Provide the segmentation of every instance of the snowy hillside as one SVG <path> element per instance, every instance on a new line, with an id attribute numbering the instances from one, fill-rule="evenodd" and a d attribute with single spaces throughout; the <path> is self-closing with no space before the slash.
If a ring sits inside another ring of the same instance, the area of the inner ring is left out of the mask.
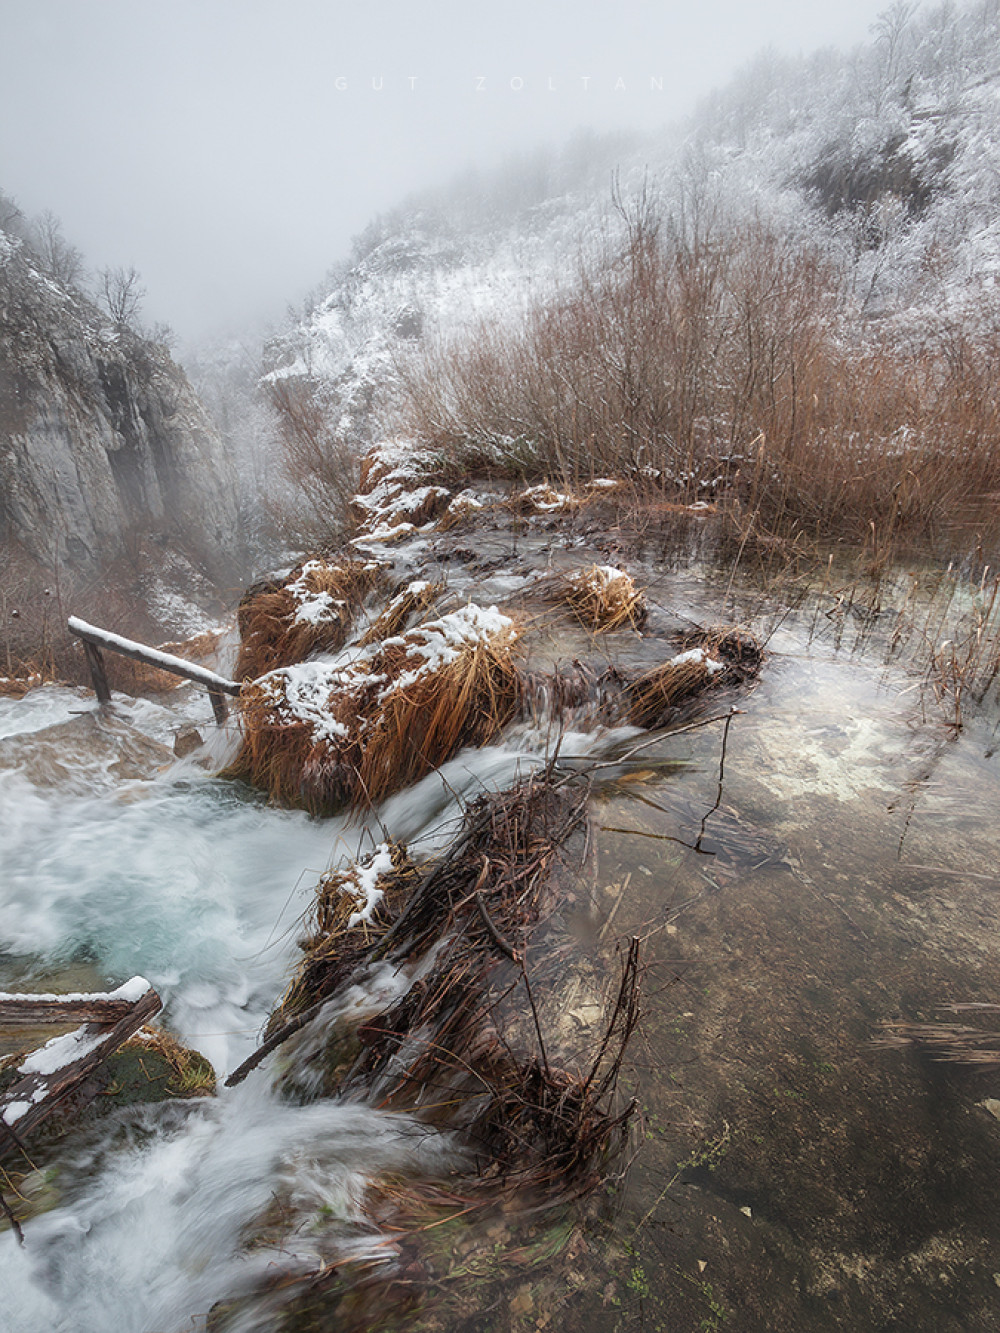
<path id="1" fill-rule="evenodd" d="M 1000 9 L 994 0 L 957 10 L 945 6 L 925 13 L 899 3 L 884 13 L 869 44 L 848 54 L 824 51 L 796 61 L 763 54 L 728 87 L 709 99 L 682 131 L 631 143 L 594 141 L 547 159 L 536 157 L 485 180 L 467 181 L 414 201 L 372 225 L 300 323 L 269 347 L 269 383 L 295 384 L 322 402 L 331 430 L 354 449 L 370 441 L 379 410 L 389 404 L 414 347 L 447 339 L 486 316 L 517 316 L 531 300 L 573 282 L 581 254 L 593 253 L 619 221 L 611 204 L 612 170 L 618 170 L 622 196 L 651 191 L 670 227 L 689 230 L 718 219 L 764 221 L 788 237 L 821 248 L 851 293 L 861 320 L 893 316 L 901 330 L 946 318 L 973 335 L 997 324 L 996 283 L 1000 267 Z"/>

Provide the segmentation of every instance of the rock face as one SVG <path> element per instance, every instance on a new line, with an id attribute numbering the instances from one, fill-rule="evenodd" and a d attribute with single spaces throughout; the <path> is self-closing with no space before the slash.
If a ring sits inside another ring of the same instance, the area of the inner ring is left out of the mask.
<path id="1" fill-rule="evenodd" d="M 0 543 L 13 540 L 47 566 L 93 567 L 121 552 L 130 533 L 162 530 L 211 559 L 234 546 L 237 516 L 232 470 L 220 439 L 183 374 L 163 348 L 108 320 L 82 294 L 62 287 L 34 266 L 30 252 L 18 241 L 0 232 Z"/>

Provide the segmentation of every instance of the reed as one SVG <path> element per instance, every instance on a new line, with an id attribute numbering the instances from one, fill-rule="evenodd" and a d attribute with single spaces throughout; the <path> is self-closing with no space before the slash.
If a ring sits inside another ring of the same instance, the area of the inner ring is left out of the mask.
<path id="1" fill-rule="evenodd" d="M 302 562 L 283 582 L 268 582 L 251 587 L 241 600 L 237 614 L 241 645 L 235 671 L 237 680 L 252 680 L 280 667 L 300 662 L 318 651 L 335 651 L 343 646 L 366 595 L 377 585 L 377 570 L 368 562 L 349 559 L 333 564 L 319 557 Z"/>
<path id="2" fill-rule="evenodd" d="M 736 527 L 784 538 L 848 539 L 887 553 L 900 541 L 945 542 L 978 534 L 997 541 L 1000 525 L 994 498 L 1000 490 L 1000 403 L 994 390 L 1000 355 L 1000 330 L 986 320 L 974 331 L 955 319 L 869 321 L 853 289 L 850 268 L 838 253 L 760 222 L 733 223 L 717 215 L 683 223 L 659 216 L 647 200 L 623 210 L 623 234 L 580 262 L 561 290 L 515 318 L 492 317 L 447 341 L 429 343 L 407 368 L 399 425 L 458 474 L 488 469 L 567 491 L 581 490 L 597 477 L 626 478 L 655 503 L 715 503 Z"/>
<path id="3" fill-rule="evenodd" d="M 569 575 L 563 581 L 560 590 L 563 598 L 583 626 L 593 631 L 607 632 L 627 626 L 638 629 L 646 618 L 647 611 L 644 595 L 627 572 L 607 566 L 594 565 Z"/>

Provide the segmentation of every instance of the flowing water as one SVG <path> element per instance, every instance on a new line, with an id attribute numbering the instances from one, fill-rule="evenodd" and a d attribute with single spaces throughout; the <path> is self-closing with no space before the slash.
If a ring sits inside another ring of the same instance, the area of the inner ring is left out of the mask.
<path id="1" fill-rule="evenodd" d="M 423 1260 L 426 1285 L 446 1297 L 438 1328 L 539 1330 L 568 1317 L 589 1329 L 987 1329 L 1000 1317 L 1000 1223 L 990 1202 L 1000 1158 L 1000 1075 L 933 1063 L 924 1052 L 873 1046 L 883 1020 L 940 1018 L 948 1002 L 997 1002 L 996 823 L 996 708 L 988 702 L 956 733 L 925 708 L 913 678 L 862 644 L 857 651 L 804 614 L 781 620 L 760 680 L 730 724 L 722 766 L 721 725 L 663 740 L 607 774 L 591 800 L 592 855 L 569 919 L 582 951 L 612 975 L 616 937 L 645 936 L 646 1018 L 626 1073 L 645 1117 L 633 1169 L 597 1207 L 564 1210 L 528 1243 L 512 1224 L 452 1222 Z M 504 787 L 544 760 L 546 731 L 523 725 L 388 801 L 370 826 L 280 810 L 169 748 L 176 727 L 195 720 L 208 732 L 205 697 L 182 689 L 164 703 L 123 700 L 103 715 L 86 692 L 47 686 L 0 704 L 0 989 L 81 989 L 145 975 L 165 999 L 164 1024 L 226 1073 L 248 1054 L 295 961 L 297 928 L 319 874 L 391 834 L 428 856 L 454 836 L 464 804 L 481 789 Z M 379 1267 L 397 1252 L 364 1216 L 364 1184 L 388 1175 L 435 1181 L 466 1165 L 451 1139 L 408 1116 L 320 1100 L 296 1106 L 273 1091 L 270 1064 L 240 1087 L 214 1097 L 131 1108 L 55 1152 L 49 1206 L 26 1222 L 26 1246 L 0 1233 L 0 1328 L 18 1332 L 171 1333 L 204 1327 L 214 1305 L 250 1293 L 226 1328 L 279 1328 L 281 1297 L 271 1281 L 351 1256 Z M 406 981 L 379 973 L 345 1002 L 376 1011 Z M 583 733 L 562 740 L 564 756 L 611 749 L 626 735 Z M 702 583 L 677 579 L 670 591 L 679 614 L 704 613 Z M 219 765 L 232 738 L 212 736 L 210 760 Z M 275 1207 L 300 1219 L 271 1236 Z M 620 651 L 641 655 L 649 646 L 626 633 Z M 579 645 L 557 635 L 552 655 L 571 656 Z"/>

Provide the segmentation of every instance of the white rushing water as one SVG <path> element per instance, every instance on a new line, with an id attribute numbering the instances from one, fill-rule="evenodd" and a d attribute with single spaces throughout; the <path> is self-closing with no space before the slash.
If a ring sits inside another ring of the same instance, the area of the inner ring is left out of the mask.
<path id="1" fill-rule="evenodd" d="M 167 745 L 180 723 L 205 720 L 204 697 L 182 691 L 166 705 L 122 700 L 112 714 L 100 714 L 84 692 L 44 686 L 19 701 L 0 700 L 0 968 L 17 960 L 34 976 L 57 979 L 61 969 L 86 964 L 110 987 L 137 973 L 147 977 L 165 1000 L 164 1023 L 181 1041 L 204 1052 L 223 1076 L 251 1050 L 293 963 L 298 923 L 321 872 L 370 849 L 388 833 L 426 856 L 456 835 L 464 805 L 485 789 L 503 788 L 544 761 L 546 735 L 521 727 L 503 744 L 464 754 L 386 803 L 371 827 L 274 809 L 236 784 L 216 780 L 191 759 L 176 761 Z M 315 1215 L 339 1222 L 339 1252 L 359 1246 L 387 1258 L 384 1238 L 363 1235 L 359 1203 L 364 1180 L 385 1170 L 445 1172 L 459 1160 L 451 1142 L 408 1117 L 323 1101 L 296 1107 L 275 1095 L 265 1066 L 240 1087 L 197 1102 L 163 1103 L 122 1113 L 116 1131 L 62 1156 L 55 1182 L 58 1205 L 28 1221 L 23 1251 L 8 1230 L 0 1236 L 0 1329 L 14 1333 L 144 1333 L 198 1327 L 214 1302 L 243 1292 L 273 1268 L 315 1268 L 322 1257 L 310 1230 L 297 1231 L 294 1242 L 248 1248 L 243 1244 L 276 1194 Z M 573 752 L 608 742 L 607 732 L 572 738 Z M 382 976 L 372 979 L 383 1008 L 398 988 Z M 262 1302 L 246 1317 L 248 1327 L 270 1327 Z M 212 736 L 220 760 L 225 741 Z"/>

